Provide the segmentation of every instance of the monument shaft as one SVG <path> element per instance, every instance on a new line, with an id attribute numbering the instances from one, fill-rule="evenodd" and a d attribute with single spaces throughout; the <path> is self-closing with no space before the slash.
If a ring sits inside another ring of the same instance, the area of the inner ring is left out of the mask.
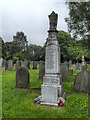
<path id="1" fill-rule="evenodd" d="M 58 31 L 56 30 L 57 22 L 58 15 L 54 12 L 52 12 L 50 16 L 49 14 L 50 25 L 49 29 L 50 29 L 48 32 L 48 39 L 46 47 L 45 60 L 45 76 L 43 78 L 43 82 L 41 90 L 42 96 L 42 100 L 41 104 L 54 105 L 56 105 L 57 107 L 58 103 L 58 97 L 62 95 L 62 85 L 60 85 L 60 78 L 61 74 L 60 63 L 60 48 L 57 37 Z"/>

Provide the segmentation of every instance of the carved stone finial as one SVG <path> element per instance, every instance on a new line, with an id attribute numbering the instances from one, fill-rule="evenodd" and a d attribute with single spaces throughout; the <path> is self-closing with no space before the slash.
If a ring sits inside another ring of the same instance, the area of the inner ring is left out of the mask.
<path id="1" fill-rule="evenodd" d="M 49 18 L 50 28 L 48 29 L 52 30 L 56 30 L 57 26 L 58 13 L 57 15 L 53 10 L 52 12 L 49 16 Z"/>

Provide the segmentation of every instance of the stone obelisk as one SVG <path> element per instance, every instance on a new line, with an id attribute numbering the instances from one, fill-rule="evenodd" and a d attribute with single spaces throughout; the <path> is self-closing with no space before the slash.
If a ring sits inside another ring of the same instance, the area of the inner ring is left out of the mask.
<path id="1" fill-rule="evenodd" d="M 58 106 L 58 97 L 62 96 L 63 92 L 63 85 L 61 83 L 61 74 L 60 59 L 60 48 L 57 37 L 58 32 L 57 29 L 57 24 L 58 16 L 54 11 L 48 16 L 49 18 L 49 23 L 50 25 L 48 33 L 48 39 L 46 47 L 45 58 L 45 74 L 43 78 L 43 83 L 41 87 L 41 93 L 42 95 L 41 104 L 47 105 L 51 105 Z"/>

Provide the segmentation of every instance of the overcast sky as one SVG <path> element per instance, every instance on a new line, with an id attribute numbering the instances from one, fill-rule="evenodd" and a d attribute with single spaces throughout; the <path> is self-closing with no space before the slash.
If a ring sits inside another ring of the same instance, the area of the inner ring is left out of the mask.
<path id="1" fill-rule="evenodd" d="M 7 0 L 3 0 L 2 9 L 2 37 L 5 42 L 14 40 L 13 39 L 13 35 L 15 35 L 17 31 L 21 31 L 24 32 L 27 37 L 28 43 L 39 45 L 43 46 L 45 42 L 48 35 L 47 30 L 48 32 L 49 26 L 49 22 L 48 15 L 51 14 L 52 11 L 55 11 L 58 15 L 58 30 L 63 30 L 67 32 L 67 24 L 65 22 L 64 18 L 68 16 L 68 10 L 66 5 L 65 2 L 61 2 L 57 1 L 56 2 L 51 0 L 51 2 L 47 0 L 42 0 L 42 2 L 39 0 Z M 39 2 L 36 2 L 37 1 Z"/>

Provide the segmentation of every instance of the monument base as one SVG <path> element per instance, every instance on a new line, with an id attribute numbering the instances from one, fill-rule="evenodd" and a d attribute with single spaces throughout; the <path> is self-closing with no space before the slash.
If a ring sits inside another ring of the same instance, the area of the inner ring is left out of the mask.
<path id="1" fill-rule="evenodd" d="M 57 104 L 55 103 L 49 103 L 41 102 L 40 104 L 42 105 L 54 107 L 52 106 L 57 107 L 58 107 L 58 102 Z"/>
<path id="2" fill-rule="evenodd" d="M 57 99 L 63 95 L 63 90 L 64 92 L 63 88 L 64 90 L 63 84 L 59 85 L 49 84 L 42 84 L 41 89 L 42 87 L 41 94 L 42 92 L 42 96 L 41 103 L 40 104 L 44 105 L 57 106 L 58 106 L 58 100 L 60 99 Z"/>

